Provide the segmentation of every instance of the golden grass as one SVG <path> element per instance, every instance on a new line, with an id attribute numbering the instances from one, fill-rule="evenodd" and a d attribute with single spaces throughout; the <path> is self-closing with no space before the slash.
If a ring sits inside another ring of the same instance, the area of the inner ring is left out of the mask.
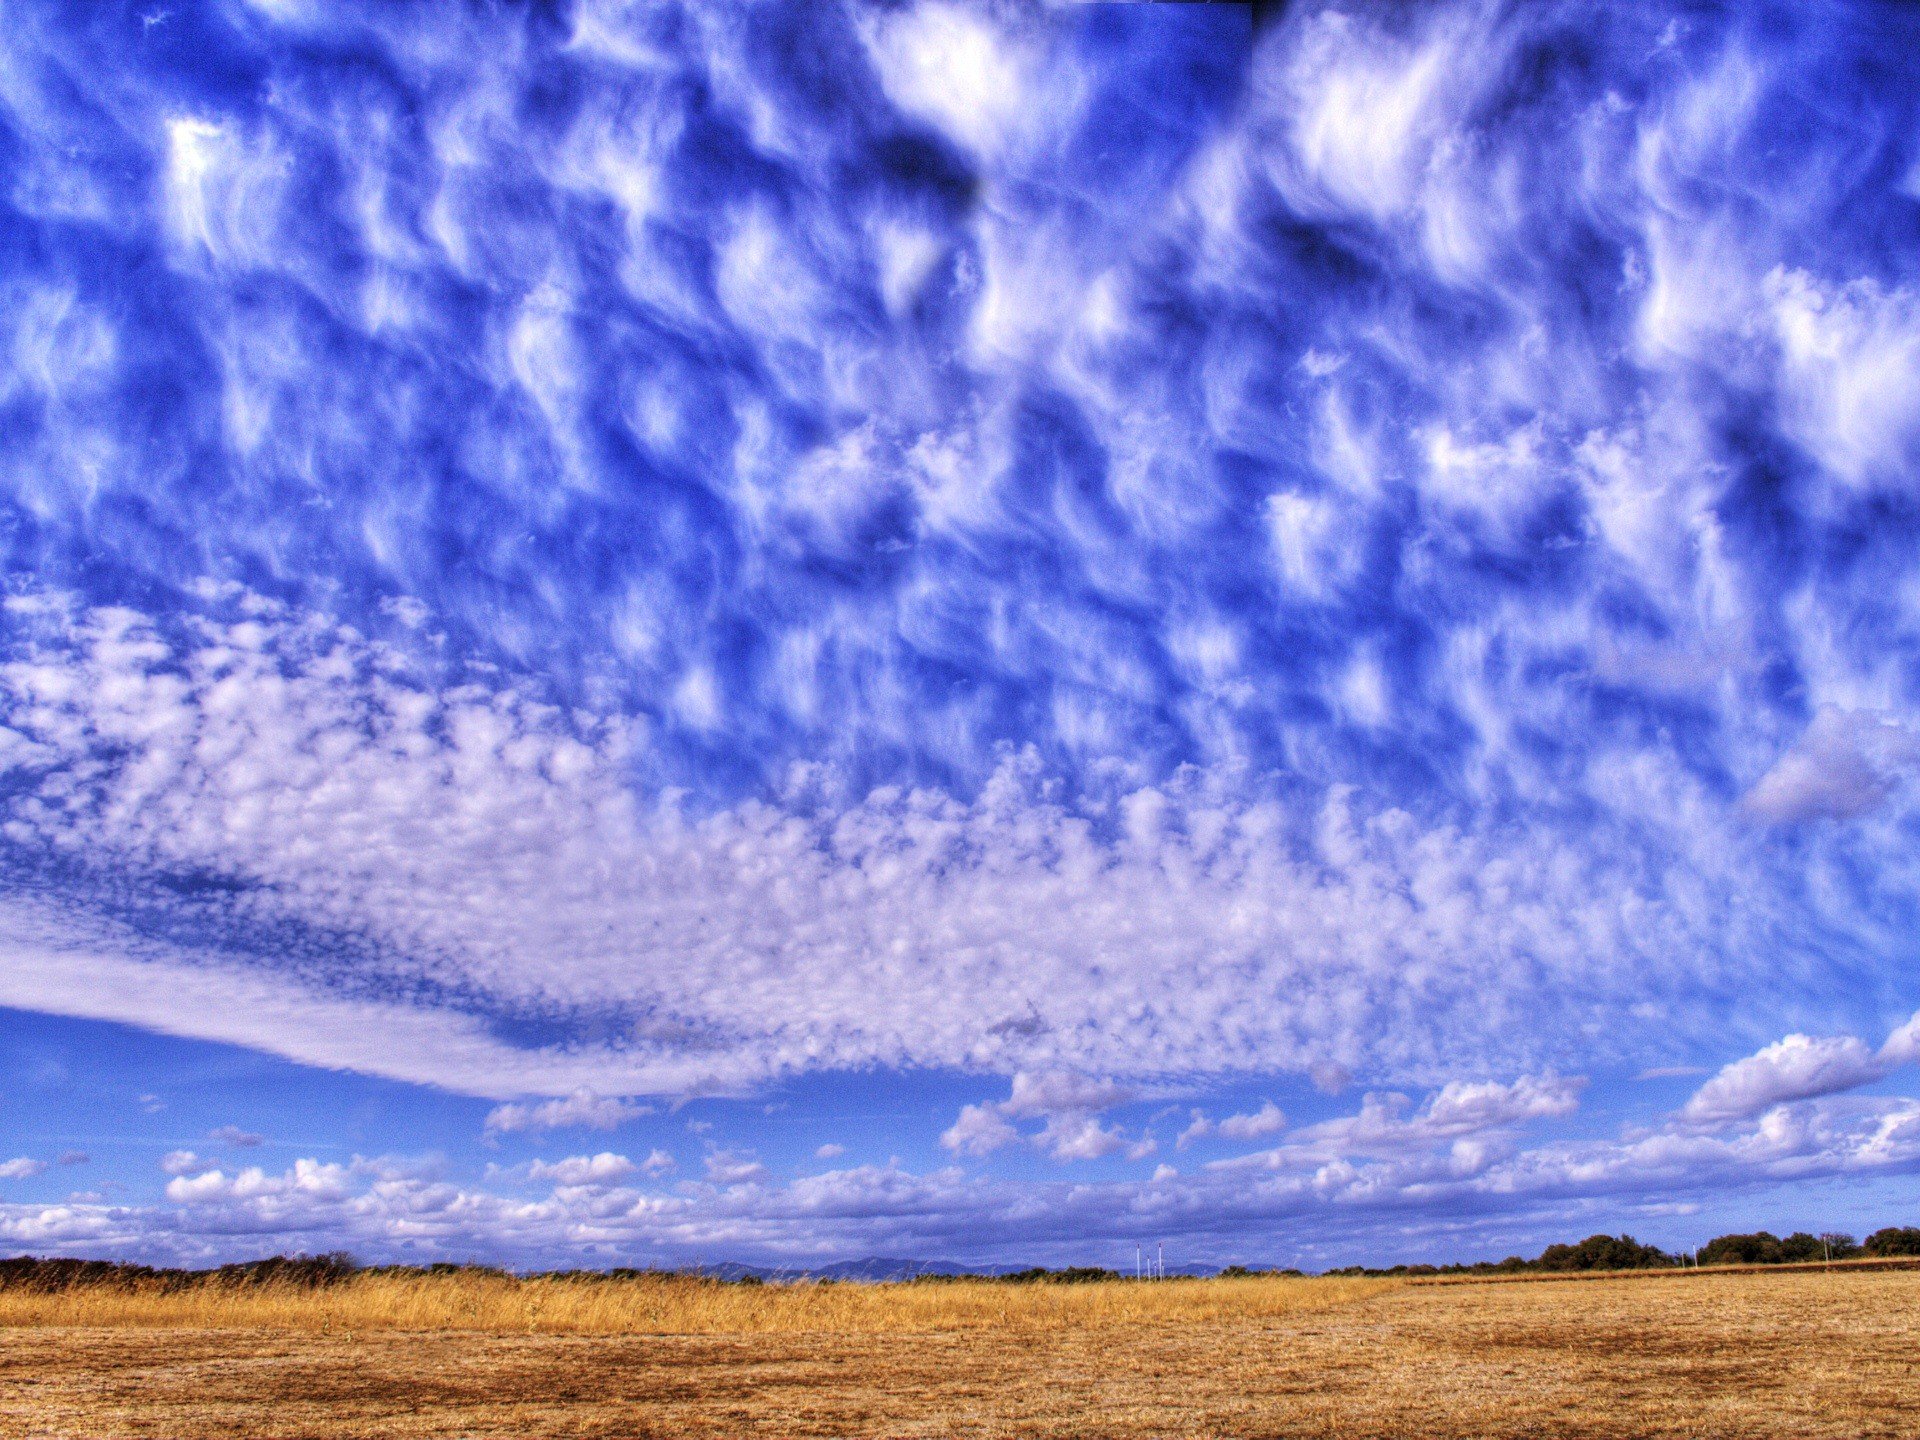
<path id="1" fill-rule="evenodd" d="M 1403 1285 L 1367 1293 L 1283 1281 L 1129 1287 L 1133 1300 L 1092 1287 L 836 1287 L 726 1296 L 749 1311 L 691 1310 L 694 1321 L 776 1323 L 848 1326 L 934 1324 L 952 1328 L 889 1331 L 852 1328 L 634 1335 L 383 1329 L 323 1333 L 303 1318 L 283 1329 L 17 1326 L 0 1334 L 0 1435 L 33 1440 L 823 1440 L 1428 1440 L 1774 1440 L 1910 1440 L 1920 1433 L 1920 1274 L 1838 1271 L 1751 1275 L 1708 1271 L 1666 1284 L 1623 1278 L 1520 1284 Z M 983 1323 L 1000 1304 L 1013 1323 Z"/>
<path id="2" fill-rule="evenodd" d="M 316 1288 L 274 1283 L 242 1288 L 203 1286 L 170 1292 L 91 1285 L 54 1293 L 0 1291 L 0 1327 L 154 1327 L 180 1329 L 280 1329 L 323 1332 L 438 1331 L 596 1335 L 682 1335 L 810 1333 L 878 1334 L 989 1330 L 1097 1329 L 1155 1324 L 1197 1326 L 1294 1316 L 1378 1294 L 1398 1282 L 1363 1278 L 1261 1277 L 1152 1283 L 1015 1284 L 965 1279 L 934 1283 L 738 1285 L 668 1274 L 622 1278 L 541 1277 L 525 1279 L 479 1273 L 445 1275 L 359 1275 L 335 1285 Z"/>

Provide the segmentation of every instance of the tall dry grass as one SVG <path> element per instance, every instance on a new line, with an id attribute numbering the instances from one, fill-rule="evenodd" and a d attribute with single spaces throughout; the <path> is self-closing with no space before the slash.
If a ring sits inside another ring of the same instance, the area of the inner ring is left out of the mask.
<path id="1" fill-rule="evenodd" d="M 456 1274 L 446 1275 L 361 1275 L 323 1288 L 272 1283 L 245 1288 L 201 1287 L 167 1293 L 88 1285 L 54 1293 L 0 1292 L 0 1327 L 270 1328 L 330 1332 L 378 1330 L 588 1334 L 754 1334 L 824 1332 L 854 1334 L 955 1331 L 1114 1328 L 1275 1319 L 1351 1302 L 1394 1287 L 1395 1281 L 1352 1277 L 1261 1277 L 1153 1283 L 1015 1284 L 972 1279 L 938 1283 L 741 1285 L 666 1274 L 613 1279 Z"/>

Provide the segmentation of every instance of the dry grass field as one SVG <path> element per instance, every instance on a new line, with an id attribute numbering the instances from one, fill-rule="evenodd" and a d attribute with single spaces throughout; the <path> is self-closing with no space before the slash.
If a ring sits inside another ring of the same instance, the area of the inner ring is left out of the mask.
<path id="1" fill-rule="evenodd" d="M 1920 1273 L 1839 1269 L 1447 1284 L 1281 1279 L 1069 1286 L 944 1285 L 759 1288 L 658 1280 L 601 1283 L 365 1278 L 327 1290 L 228 1294 L 0 1296 L 0 1433 L 10 1437 L 287 1437 L 504 1437 L 797 1436 L 1912 1437 L 1920 1430 Z"/>

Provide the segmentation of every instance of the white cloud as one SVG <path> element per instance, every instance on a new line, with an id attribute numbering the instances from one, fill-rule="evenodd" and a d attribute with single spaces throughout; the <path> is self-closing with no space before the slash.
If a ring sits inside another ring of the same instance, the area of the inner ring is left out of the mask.
<path id="1" fill-rule="evenodd" d="M 48 1167 L 44 1161 L 28 1157 L 18 1157 L 0 1163 L 0 1179 L 27 1179 L 35 1177 L 44 1172 Z"/>
<path id="2" fill-rule="evenodd" d="M 998 25 L 990 14 L 966 5 L 931 0 L 869 23 L 866 39 L 889 98 L 902 109 L 926 119 L 983 157 L 994 158 L 1009 146 L 1051 128 L 1064 129 L 1070 118 L 1071 90 L 1058 69 L 1041 76 L 1023 38 Z"/>
<path id="3" fill-rule="evenodd" d="M 840 1143 L 830 1142 L 818 1147 L 815 1152 L 816 1159 L 831 1160 L 840 1158 L 846 1154 L 846 1147 Z"/>
<path id="4" fill-rule="evenodd" d="M 970 1104 L 963 1107 L 955 1121 L 940 1137 L 940 1143 L 947 1149 L 964 1154 L 983 1155 L 1019 1142 L 1021 1134 L 1004 1116 L 998 1106 L 990 1104 Z"/>
<path id="5" fill-rule="evenodd" d="M 1215 1122 L 1202 1110 L 1195 1108 L 1190 1111 L 1190 1122 L 1176 1138 L 1176 1149 L 1185 1150 L 1193 1143 L 1213 1133 L 1215 1129 Z"/>
<path id="6" fill-rule="evenodd" d="M 1135 1097 L 1135 1091 L 1111 1081 L 1069 1072 L 1053 1071 L 1033 1072 L 1021 1071 L 1013 1075 L 1009 1099 L 1001 1104 L 1002 1113 L 1022 1117 L 1081 1111 L 1099 1112 L 1127 1103 Z"/>
<path id="7" fill-rule="evenodd" d="M 1270 1100 L 1265 1100 L 1256 1111 L 1229 1115 L 1218 1122 L 1197 1107 L 1190 1112 L 1190 1122 L 1176 1139 L 1177 1148 L 1184 1150 L 1200 1139 L 1216 1134 L 1227 1139 L 1242 1141 L 1267 1137 L 1283 1130 L 1288 1122 L 1284 1112 Z"/>
<path id="8" fill-rule="evenodd" d="M 1920 742 L 1908 728 L 1879 717 L 1824 707 L 1817 712 L 1800 739 L 1765 772 L 1748 793 L 1743 804 L 1756 817 L 1776 823 L 1793 823 L 1819 819 L 1849 820 L 1877 808 L 1893 791 L 1898 775 L 1920 760 Z"/>
<path id="9" fill-rule="evenodd" d="M 1128 1159 L 1138 1160 L 1152 1153 L 1157 1145 L 1150 1134 L 1134 1137 L 1099 1122 L 1099 1113 L 1137 1098 L 1133 1089 L 1110 1081 L 1068 1071 L 1020 1072 L 1013 1076 L 1007 1101 L 965 1105 L 954 1123 L 941 1137 L 941 1145 L 958 1153 L 984 1155 L 1013 1144 L 1028 1142 L 1057 1161 L 1093 1160 L 1124 1150 Z M 1044 1117 L 1046 1123 L 1037 1133 L 1025 1134 L 1011 1121 Z"/>
<path id="10" fill-rule="evenodd" d="M 730 1186 L 754 1184 L 767 1178 L 767 1169 L 751 1153 L 728 1149 L 715 1149 L 705 1156 L 705 1169 L 708 1179 L 722 1185 Z"/>
<path id="11" fill-rule="evenodd" d="M 1869 279 L 1841 287 L 1828 286 L 1803 271 L 1779 267 L 1768 275 L 1762 287 L 1780 349 L 1782 387 L 1789 430 L 1836 476 L 1851 486 L 1879 483 L 1910 490 L 1920 439 L 1920 298 L 1905 288 L 1889 292 Z"/>
<path id="12" fill-rule="evenodd" d="M 527 1168 L 528 1178 L 533 1181 L 550 1181 L 559 1186 L 587 1186 L 606 1185 L 632 1175 L 639 1168 L 626 1156 L 610 1152 L 601 1152 L 595 1155 L 571 1156 L 556 1162 L 532 1161 Z"/>
<path id="13" fill-rule="evenodd" d="M 5 820 L 15 841 L 115 855 L 132 873 L 217 872 L 235 885 L 224 914 L 253 923 L 349 930 L 381 948 L 379 994 L 412 987 L 408 1001 L 317 990 L 315 973 L 280 971 L 272 953 L 197 952 L 130 934 L 116 922 L 11 896 L 0 914 L 15 960 L 0 977 L 0 998 L 15 1005 L 138 1023 L 506 1099 L 491 1128 L 619 1123 L 632 1092 L 736 1087 L 795 1068 L 895 1060 L 1004 1069 L 1038 1108 L 1058 1075 L 1190 1073 L 1197 1069 L 1413 1067 L 1514 1045 L 1505 1015 L 1530 1013 L 1529 1043 L 1556 1038 L 1557 994 L 1627 1009 L 1693 985 L 1697 956 L 1734 952 L 1775 923 L 1764 905 L 1703 909 L 1663 893 L 1664 875 L 1590 825 L 1581 852 L 1510 846 L 1506 833 L 1425 824 L 1339 786 L 1307 809 L 1276 807 L 1229 767 L 1135 790 L 1127 812 L 1153 821 L 1101 839 L 1088 812 L 1055 798 L 1035 756 L 1011 754 L 976 798 L 886 788 L 806 817 L 759 801 L 696 817 L 627 788 L 641 732 L 633 725 L 547 709 L 504 687 L 427 687 L 394 656 L 345 632 L 234 593 L 246 617 L 196 622 L 199 641 L 121 609 L 56 616 L 0 673 L 14 716 L 59 760 Z M 629 1039 L 561 1047 L 514 1046 L 468 1006 L 437 1008 L 432 994 L 448 983 L 504 1016 L 560 1005 L 634 1015 Z M 1380 998 L 1382 980 L 1412 966 L 1424 976 L 1428 1019 L 1413 1027 Z M 1710 825 L 1676 837 L 1708 878 L 1740 854 L 1737 841 Z M 1635 895 L 1632 918 L 1604 896 Z"/>
<path id="14" fill-rule="evenodd" d="M 1915 1014 L 1891 1033 L 1879 1052 L 1880 1061 L 1889 1067 L 1920 1062 L 1920 1012 Z"/>
<path id="15" fill-rule="evenodd" d="M 1718 1125 L 1751 1117 L 1780 1104 L 1850 1090 L 1878 1079 L 1886 1072 L 1887 1064 L 1856 1036 L 1837 1036 L 1818 1039 L 1795 1033 L 1723 1068 L 1702 1086 L 1680 1112 L 1681 1118 L 1691 1124 Z"/>
<path id="16" fill-rule="evenodd" d="M 1364 1096 L 1359 1112 L 1296 1129 L 1281 1146 L 1249 1156 L 1214 1162 L 1212 1168 L 1229 1170 L 1254 1166 L 1290 1170 L 1346 1165 L 1360 1158 L 1379 1158 L 1394 1163 L 1440 1155 L 1455 1163 L 1468 1156 L 1482 1169 L 1499 1155 L 1506 1135 L 1532 1121 L 1564 1117 L 1576 1111 L 1586 1080 L 1547 1073 L 1511 1081 L 1448 1081 L 1416 1107 L 1409 1096 L 1396 1092 L 1370 1092 Z"/>
<path id="17" fill-rule="evenodd" d="M 1257 1139 L 1277 1133 L 1286 1127 L 1286 1115 L 1270 1100 L 1266 1100 L 1257 1111 L 1227 1116 L 1218 1123 L 1217 1130 L 1222 1137 L 1235 1140 Z"/>
<path id="18" fill-rule="evenodd" d="M 1519 1149 L 1498 1129 L 1457 1134 L 1459 1124 L 1542 1109 L 1539 1086 L 1531 1099 L 1452 1106 L 1452 1117 L 1380 1146 L 1378 1117 L 1410 1109 L 1371 1099 L 1344 1129 L 1351 1144 L 1325 1128 L 1316 1154 L 1295 1152 L 1286 1165 L 1210 1167 L 1188 1177 L 1163 1164 L 1147 1179 L 1094 1183 L 992 1182 L 949 1169 L 921 1175 L 891 1167 L 859 1166 L 775 1185 L 749 1156 L 714 1151 L 707 1178 L 656 1196 L 621 1187 L 618 1158 L 575 1156 L 548 1169 L 577 1166 L 593 1183 L 559 1186 L 535 1203 L 384 1160 L 356 1159 L 344 1166 L 303 1159 L 283 1173 L 209 1171 L 172 1180 L 165 1204 L 0 1204 L 0 1240 L 17 1247 L 82 1254 L 142 1253 L 198 1261 L 280 1250 L 350 1249 L 369 1258 L 498 1258 L 513 1263 L 579 1263 L 584 1259 L 672 1264 L 715 1258 L 815 1260 L 873 1253 L 1086 1262 L 1088 1238 L 1179 1242 L 1183 1254 L 1220 1263 L 1256 1252 L 1313 1264 L 1379 1257 L 1421 1233 L 1442 1236 L 1453 1254 L 1472 1247 L 1480 1226 L 1567 1234 L 1568 1206 L 1678 1205 L 1728 1187 L 1765 1188 L 1822 1177 L 1900 1176 L 1920 1168 L 1920 1101 L 1833 1096 L 1809 1099 L 1707 1132 L 1683 1122 L 1603 1140 L 1558 1141 Z"/>
<path id="19" fill-rule="evenodd" d="M 158 1164 L 164 1173 L 175 1176 L 187 1175 L 202 1170 L 212 1168 L 213 1162 L 204 1160 L 192 1151 L 183 1149 L 176 1149 L 166 1153 Z"/>
<path id="20" fill-rule="evenodd" d="M 195 1174 L 178 1174 L 165 1186 L 165 1197 L 178 1204 L 197 1205 L 234 1202 L 264 1204 L 271 1208 L 293 1200 L 335 1201 L 346 1195 L 351 1174 L 347 1167 L 302 1157 L 281 1174 L 271 1174 L 260 1167 L 248 1167 L 231 1176 L 218 1168 Z"/>
<path id="21" fill-rule="evenodd" d="M 603 1096 L 586 1089 L 579 1089 L 562 1098 L 536 1103 L 513 1102 L 495 1107 L 486 1117 L 485 1128 L 489 1133 L 513 1133 L 536 1130 L 582 1128 L 607 1130 L 617 1128 L 629 1120 L 651 1113 L 651 1107 L 616 1097 Z"/>

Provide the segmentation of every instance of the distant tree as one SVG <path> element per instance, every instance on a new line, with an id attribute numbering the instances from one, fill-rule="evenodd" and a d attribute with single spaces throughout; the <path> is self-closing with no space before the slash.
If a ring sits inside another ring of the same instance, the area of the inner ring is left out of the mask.
<path id="1" fill-rule="evenodd" d="M 1671 1267 L 1676 1259 L 1654 1246 L 1641 1244 L 1628 1235 L 1613 1236 L 1598 1234 L 1572 1245 L 1560 1244 L 1549 1246 L 1531 1267 L 1551 1271 L 1620 1270 Z"/>
<path id="2" fill-rule="evenodd" d="M 1780 1263 L 1802 1263 L 1819 1261 L 1825 1258 L 1825 1248 L 1819 1238 L 1806 1232 L 1794 1232 L 1780 1242 L 1779 1257 Z"/>
<path id="3" fill-rule="evenodd" d="M 1868 1236 L 1862 1247 L 1866 1254 L 1877 1257 L 1920 1256 L 1920 1227 L 1885 1227 Z"/>
<path id="4" fill-rule="evenodd" d="M 1700 1265 L 1759 1264 L 1777 1264 L 1783 1261 L 1782 1241 L 1770 1232 L 1722 1235 L 1711 1240 L 1698 1251 Z"/>

